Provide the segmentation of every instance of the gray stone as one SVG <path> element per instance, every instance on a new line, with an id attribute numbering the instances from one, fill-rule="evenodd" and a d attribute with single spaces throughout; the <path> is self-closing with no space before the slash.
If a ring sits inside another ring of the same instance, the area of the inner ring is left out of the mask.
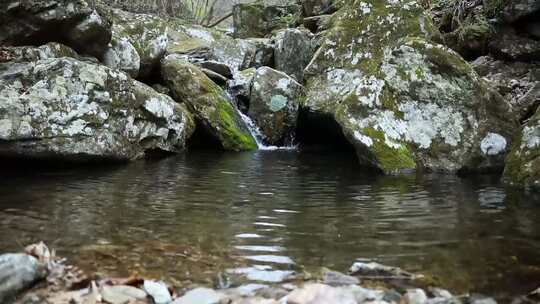
<path id="1" fill-rule="evenodd" d="M 331 13 L 331 12 L 336 11 L 332 3 L 336 1 L 328 0 L 301 0 L 303 15 L 307 17 Z"/>
<path id="2" fill-rule="evenodd" d="M 194 130 L 194 120 L 183 106 L 176 103 L 168 96 L 157 93 L 149 87 L 132 79 L 124 73 L 104 66 L 83 62 L 70 58 L 54 58 L 27 63 L 0 63 L 0 154 L 4 156 L 32 158 L 57 158 L 80 161 L 105 159 L 114 160 L 128 160 L 142 157 L 148 150 L 160 150 L 170 152 L 178 152 L 183 150 L 186 142 Z"/>
<path id="3" fill-rule="evenodd" d="M 355 277 L 347 275 L 344 274 L 336 271 L 326 270 L 322 272 L 322 279 L 323 283 L 332 286 L 354 285 L 359 284 L 360 280 Z"/>
<path id="4" fill-rule="evenodd" d="M 242 3 L 234 5 L 233 9 L 234 35 L 239 38 L 265 37 L 274 30 L 288 27 L 294 25 L 299 21 L 300 8 L 297 4 L 275 5 L 269 5 L 262 3 Z"/>
<path id="5" fill-rule="evenodd" d="M 300 102 L 299 100 L 303 91 L 303 87 L 295 80 L 286 74 L 272 69 L 268 67 L 260 67 L 256 72 L 252 83 L 250 95 L 250 102 L 248 114 L 255 122 L 260 129 L 266 143 L 273 145 L 288 145 L 296 127 Z"/>
<path id="6" fill-rule="evenodd" d="M 118 285 L 114 286 L 104 286 L 101 292 L 102 297 L 105 302 L 112 304 L 126 304 L 133 301 L 138 300 L 143 300 L 147 298 L 147 293 L 137 288 L 131 286 Z"/>
<path id="7" fill-rule="evenodd" d="M 0 39 L 0 45 L 38 45 L 53 41 L 61 41 L 79 52 L 99 57 L 103 54 L 111 37 L 110 22 L 91 9 L 86 2 L 78 0 L 60 0 L 42 1 L 32 0 L 24 1 L 8 0 L 0 3 Z"/>
<path id="8" fill-rule="evenodd" d="M 219 303 L 224 296 L 217 292 L 212 289 L 204 288 L 197 288 L 187 292 L 186 294 L 179 298 L 174 301 L 173 304 L 190 304 L 194 303 L 201 304 L 215 304 Z"/>
<path id="9" fill-rule="evenodd" d="M 110 45 L 104 55 L 103 60 L 104 64 L 109 67 L 113 69 L 117 69 L 122 71 L 128 74 L 135 79 L 138 76 L 140 67 L 141 60 L 139 55 L 137 51 L 131 43 L 127 39 L 123 38 L 119 39 L 116 38 L 112 40 Z"/>
<path id="10" fill-rule="evenodd" d="M 273 38 L 275 46 L 274 57 L 275 68 L 293 77 L 301 83 L 303 80 L 303 72 L 305 68 L 309 63 L 312 58 L 314 53 L 314 49 L 311 41 L 312 35 L 309 31 L 297 29 L 287 29 L 278 32 Z"/>
<path id="11" fill-rule="evenodd" d="M 408 304 L 426 304 L 428 300 L 426 293 L 421 289 L 408 289 L 405 295 L 405 299 L 406 299 Z"/>
<path id="12" fill-rule="evenodd" d="M 195 64 L 202 68 L 210 70 L 216 73 L 221 75 L 227 79 L 232 79 L 233 75 L 230 67 L 227 65 L 223 63 L 211 60 L 207 60 L 209 61 L 203 61 Z"/>
<path id="13" fill-rule="evenodd" d="M 172 299 L 170 294 L 165 284 L 161 282 L 157 282 L 153 281 L 145 280 L 143 286 L 144 289 L 149 296 L 151 296 L 155 304 L 168 304 L 172 302 Z"/>
<path id="14" fill-rule="evenodd" d="M 47 272 L 45 266 L 40 264 L 37 259 L 26 254 L 5 254 L 0 256 L 0 303 L 9 303 L 8 301 L 22 291 L 29 287 L 38 280 L 45 278 Z"/>
<path id="15" fill-rule="evenodd" d="M 69 57 L 79 59 L 84 59 L 77 54 L 74 50 L 62 44 L 54 42 L 50 42 L 38 47 L 30 46 L 8 47 L 0 47 L 0 63 L 5 62 L 28 62 L 52 58 Z"/>
<path id="16" fill-rule="evenodd" d="M 350 267 L 349 272 L 353 275 L 357 276 L 376 277 L 401 278 L 410 279 L 414 278 L 414 274 L 405 271 L 397 267 L 388 266 L 384 265 L 374 262 L 356 262 Z"/>

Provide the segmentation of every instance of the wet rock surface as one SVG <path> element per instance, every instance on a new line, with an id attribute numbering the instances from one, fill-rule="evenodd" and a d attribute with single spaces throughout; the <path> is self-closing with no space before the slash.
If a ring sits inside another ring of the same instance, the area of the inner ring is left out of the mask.
<path id="1" fill-rule="evenodd" d="M 253 119 L 260 128 L 268 144 L 275 145 L 283 145 L 290 144 L 296 125 L 302 91 L 302 86 L 291 77 L 283 73 L 267 67 L 263 67 L 256 70 L 251 86 L 250 101 L 248 115 Z"/>
<path id="2" fill-rule="evenodd" d="M 13 297 L 39 280 L 45 278 L 46 274 L 45 265 L 39 263 L 37 259 L 29 255 L 20 253 L 22 254 L 6 254 L 0 255 L 0 302 L 5 303 L 11 301 Z"/>

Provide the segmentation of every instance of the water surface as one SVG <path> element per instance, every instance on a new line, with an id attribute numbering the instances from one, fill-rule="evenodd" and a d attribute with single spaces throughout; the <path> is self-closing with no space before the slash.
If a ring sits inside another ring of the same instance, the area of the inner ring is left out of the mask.
<path id="1" fill-rule="evenodd" d="M 4 171 L 0 176 L 0 251 L 17 251 L 25 244 L 43 239 L 60 254 L 89 270 L 99 270 L 107 275 L 127 275 L 137 273 L 181 283 L 190 282 L 212 284 L 227 282 L 237 284 L 241 280 L 260 283 L 280 281 L 294 273 L 315 271 L 320 265 L 344 272 L 357 259 L 370 259 L 433 276 L 446 287 L 456 292 L 474 291 L 499 297 L 525 293 L 540 286 L 540 204 L 538 198 L 504 190 L 497 176 L 466 178 L 438 175 L 382 177 L 364 170 L 348 155 L 298 153 L 294 151 L 259 151 L 239 154 L 200 152 L 154 161 L 140 161 L 120 166 L 70 169 L 30 168 Z"/>

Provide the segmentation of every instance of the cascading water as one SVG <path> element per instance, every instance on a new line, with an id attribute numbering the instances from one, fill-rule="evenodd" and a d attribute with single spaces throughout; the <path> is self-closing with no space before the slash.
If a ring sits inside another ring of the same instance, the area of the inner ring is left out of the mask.
<path id="1" fill-rule="evenodd" d="M 291 144 L 286 146 L 280 146 L 266 145 L 264 142 L 264 136 L 261 132 L 259 128 L 253 120 L 248 116 L 238 109 L 234 102 L 235 99 L 233 94 L 227 89 L 226 94 L 233 107 L 237 112 L 247 127 L 250 133 L 255 140 L 259 150 L 296 150 L 298 145 L 293 145 L 294 140 L 290 140 Z"/>

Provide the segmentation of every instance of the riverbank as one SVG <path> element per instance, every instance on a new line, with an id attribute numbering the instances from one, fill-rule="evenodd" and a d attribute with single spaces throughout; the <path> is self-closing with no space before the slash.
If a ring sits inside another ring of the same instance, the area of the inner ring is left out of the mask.
<path id="1" fill-rule="evenodd" d="M 493 298 L 472 294 L 457 295 L 434 285 L 430 279 L 420 274 L 414 274 L 396 267 L 387 266 L 374 262 L 354 262 L 346 274 L 324 268 L 317 274 L 304 274 L 278 284 L 246 284 L 238 286 L 177 286 L 168 282 L 164 282 L 138 276 L 123 278 L 112 278 L 102 277 L 96 274 L 85 273 L 58 256 L 43 243 L 26 246 L 24 253 L 0 255 L 0 298 L 2 303 L 29 304 L 37 303 L 66 304 L 80 303 L 89 304 L 105 303 L 114 304 L 141 304 L 145 303 L 168 304 L 216 304 L 220 303 L 239 304 L 310 304 L 336 303 L 351 304 L 357 303 L 444 304 L 468 303 L 473 304 L 492 304 L 497 303 Z M 511 303 L 536 303 L 540 300 L 538 289 L 527 295 L 514 299 Z"/>

